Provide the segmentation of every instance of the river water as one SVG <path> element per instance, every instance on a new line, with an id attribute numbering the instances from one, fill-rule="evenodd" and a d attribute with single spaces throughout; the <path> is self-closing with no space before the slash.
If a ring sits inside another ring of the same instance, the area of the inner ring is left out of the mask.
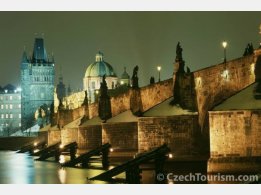
<path id="1" fill-rule="evenodd" d="M 16 151 L 0 151 L 0 184 L 104 184 L 107 182 L 99 181 L 93 181 L 86 179 L 96 176 L 105 171 L 102 168 L 101 163 L 97 162 L 91 164 L 91 168 L 88 169 L 78 168 L 61 167 L 59 163 L 55 163 L 53 159 L 46 161 L 37 161 L 31 156 L 27 154 L 19 153 L 14 152 Z M 191 162 L 167 162 L 165 165 L 165 169 L 170 173 L 178 175 L 187 175 L 192 173 L 207 175 L 207 161 L 195 161 Z M 155 183 L 155 174 L 153 170 L 150 165 L 146 165 L 143 167 L 141 183 Z M 166 183 L 220 183 L 220 182 L 213 182 L 205 181 L 178 182 L 174 182 L 170 181 Z M 117 179 L 122 179 L 126 178 L 124 173 L 117 176 Z M 65 160 L 70 158 L 62 155 L 60 159 Z M 118 162 L 119 165 L 126 161 L 121 161 L 123 162 Z M 113 168 L 115 165 L 114 166 L 110 166 L 109 169 Z M 221 182 L 222 184 L 227 182 Z"/>

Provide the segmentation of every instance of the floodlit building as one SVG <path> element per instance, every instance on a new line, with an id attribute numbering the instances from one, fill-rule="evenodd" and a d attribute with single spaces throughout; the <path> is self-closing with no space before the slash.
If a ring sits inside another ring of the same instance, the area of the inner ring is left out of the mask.
<path id="1" fill-rule="evenodd" d="M 21 66 L 21 86 L 22 90 L 21 95 L 21 103 L 22 111 L 21 109 L 22 119 L 22 129 L 26 129 L 36 124 L 36 121 L 41 121 L 36 118 L 41 116 L 43 125 L 49 123 L 50 107 L 54 100 L 54 84 L 55 68 L 55 64 L 53 56 L 50 59 L 48 56 L 46 50 L 44 46 L 44 38 L 36 38 L 35 40 L 33 52 L 32 56 L 27 56 L 25 50 L 22 57 Z M 41 114 L 38 114 L 40 110 Z"/>
<path id="2" fill-rule="evenodd" d="M 95 100 L 95 94 L 97 93 L 100 88 L 100 84 L 102 81 L 103 76 L 106 75 L 106 80 L 108 89 L 114 89 L 117 87 L 118 83 L 118 78 L 112 66 L 104 60 L 104 56 L 102 52 L 98 52 L 96 55 L 95 62 L 89 65 L 86 70 L 85 75 L 83 79 L 83 89 L 88 91 L 87 92 L 88 94 L 88 98 L 90 102 L 94 102 Z"/>
<path id="3" fill-rule="evenodd" d="M 17 131 L 21 129 L 21 89 L 17 88 L 12 85 L 8 84 L 4 88 L 0 88 L 0 136 L 9 136 Z"/>

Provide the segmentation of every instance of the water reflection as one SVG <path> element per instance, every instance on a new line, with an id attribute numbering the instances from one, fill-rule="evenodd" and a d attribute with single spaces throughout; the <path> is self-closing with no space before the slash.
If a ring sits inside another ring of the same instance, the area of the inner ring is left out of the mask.
<path id="1" fill-rule="evenodd" d="M 0 183 L 3 184 L 103 184 L 108 182 L 100 181 L 92 181 L 87 179 L 98 175 L 105 171 L 102 167 L 101 163 L 91 163 L 90 169 L 74 168 L 70 168 L 68 167 L 64 168 L 60 166 L 60 164 L 54 162 L 54 158 L 47 161 L 35 161 L 33 157 L 32 157 L 27 154 L 19 154 L 14 152 L 6 151 L 0 151 Z M 184 162 L 186 161 L 175 162 L 166 162 L 165 167 L 168 173 L 172 173 L 178 175 L 183 175 L 185 176 L 191 173 L 200 173 L 203 175 L 207 176 L 207 161 L 202 161 Z M 154 164 L 141 165 L 142 171 L 142 179 L 141 183 L 146 184 L 155 183 L 155 179 Z M 188 182 L 166 181 L 166 184 L 183 183 L 221 183 L 216 181 L 213 182 L 209 181 L 194 181 Z M 125 173 L 123 173 L 115 177 L 114 178 L 118 181 L 116 183 L 122 182 L 125 177 Z M 70 156 L 63 156 L 63 154 L 60 158 L 60 162 L 63 162 L 69 160 Z M 108 169 L 115 168 L 111 164 Z M 119 165 L 123 162 L 118 162 Z"/>
<path id="2" fill-rule="evenodd" d="M 58 170 L 59 179 L 62 184 L 65 184 L 66 182 L 66 170 L 63 168 L 62 168 Z"/>

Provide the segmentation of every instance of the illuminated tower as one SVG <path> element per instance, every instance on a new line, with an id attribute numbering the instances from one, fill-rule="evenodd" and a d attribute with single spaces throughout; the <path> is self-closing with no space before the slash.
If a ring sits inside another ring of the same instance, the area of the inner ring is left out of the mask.
<path id="1" fill-rule="evenodd" d="M 39 113 L 39 109 L 41 110 L 42 122 L 40 122 L 44 125 L 49 123 L 50 107 L 54 100 L 54 79 L 55 73 L 54 60 L 53 56 L 49 60 L 44 46 L 44 42 L 43 38 L 36 38 L 34 44 L 34 48 L 32 56 L 28 58 L 25 50 L 22 57 L 21 68 L 21 86 L 22 90 L 21 95 L 21 103 L 22 111 L 21 109 L 22 119 L 22 131 L 36 124 Z"/>

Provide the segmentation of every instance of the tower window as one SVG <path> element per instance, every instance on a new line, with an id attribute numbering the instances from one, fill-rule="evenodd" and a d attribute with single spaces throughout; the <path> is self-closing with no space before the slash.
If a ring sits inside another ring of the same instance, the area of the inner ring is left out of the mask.
<path id="1" fill-rule="evenodd" d="M 3 119 L 4 118 L 4 114 L 1 114 L 1 118 Z"/>
<path id="2" fill-rule="evenodd" d="M 10 109 L 13 109 L 13 105 L 11 103 L 9 106 Z"/>
<path id="3" fill-rule="evenodd" d="M 10 100 L 14 99 L 12 98 L 14 97 L 10 96 Z"/>
<path id="4" fill-rule="evenodd" d="M 6 118 L 9 118 L 8 114 L 6 114 Z"/>
<path id="5" fill-rule="evenodd" d="M 1 109 L 4 109 L 4 105 L 1 105 Z"/>
<path id="6" fill-rule="evenodd" d="M 91 83 L 92 89 L 95 89 L 95 81 L 92 81 Z"/>
<path id="7" fill-rule="evenodd" d="M 19 118 L 21 118 L 21 114 L 19 114 Z"/>
<path id="8" fill-rule="evenodd" d="M 10 114 L 10 118 L 13 118 L 13 114 Z"/>
<path id="9" fill-rule="evenodd" d="M 44 99 L 44 93 L 41 93 L 40 96 L 41 99 Z"/>
<path id="10" fill-rule="evenodd" d="M 6 104 L 5 108 L 6 106 L 6 109 L 8 109 L 8 105 Z"/>
<path id="11" fill-rule="evenodd" d="M 21 104 L 18 104 L 18 108 L 21 108 Z"/>

